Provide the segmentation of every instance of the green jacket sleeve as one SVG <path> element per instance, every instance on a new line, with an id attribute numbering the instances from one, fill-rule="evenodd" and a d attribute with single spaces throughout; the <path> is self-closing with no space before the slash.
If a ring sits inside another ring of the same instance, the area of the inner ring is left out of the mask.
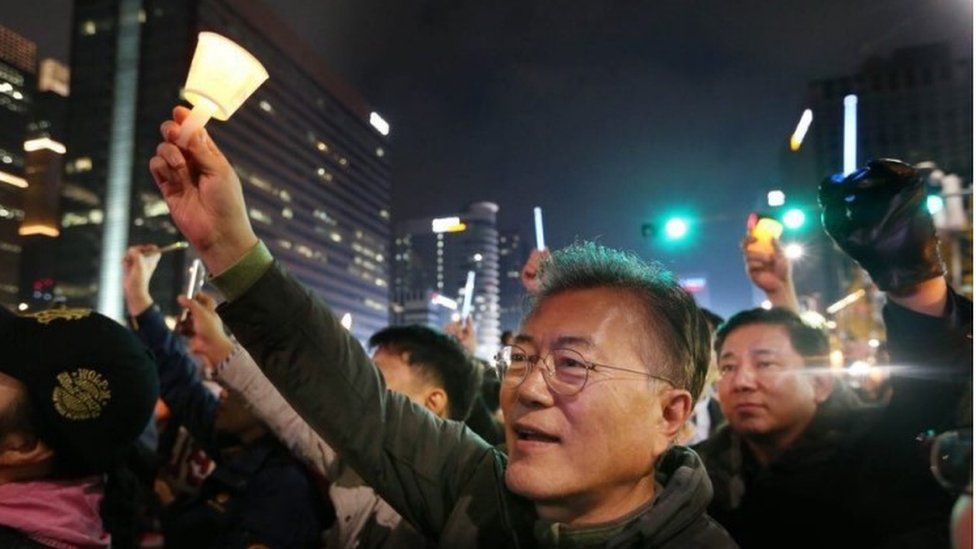
<path id="1" fill-rule="evenodd" d="M 399 394 L 387 390 L 381 376 L 358 342 L 343 329 L 328 307 L 274 263 L 232 300 L 218 308 L 220 316 L 289 403 L 377 493 L 423 533 L 436 539 L 462 495 L 471 489 L 476 469 L 497 458 L 489 445 L 458 422 L 443 420 Z"/>

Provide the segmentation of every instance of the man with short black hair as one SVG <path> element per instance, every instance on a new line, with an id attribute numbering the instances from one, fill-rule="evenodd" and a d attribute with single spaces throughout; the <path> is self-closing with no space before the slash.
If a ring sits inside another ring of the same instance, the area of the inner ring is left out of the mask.
<path id="1" fill-rule="evenodd" d="M 449 336 L 426 327 L 417 325 L 387 327 L 371 336 L 368 343 L 375 353 L 381 352 L 399 355 L 402 359 L 400 366 L 406 365 L 411 381 L 398 390 L 417 401 L 424 404 L 436 414 L 442 417 L 463 421 L 468 416 L 480 385 L 480 377 L 470 358 L 458 342 Z M 383 371 L 387 385 L 391 384 L 391 376 L 398 375 L 400 370 Z"/>
<path id="2" fill-rule="evenodd" d="M 890 404 L 883 408 L 863 407 L 849 389 L 829 374 L 827 334 L 805 324 L 796 313 L 781 309 L 745 311 L 734 316 L 719 329 L 716 344 L 720 369 L 719 399 L 729 425 L 696 448 L 705 462 L 716 492 L 709 510 L 744 547 L 860 547 L 865 546 L 938 547 L 947 545 L 950 499 L 933 480 L 915 438 L 925 430 L 941 431 L 971 421 L 972 303 L 953 292 L 944 279 L 936 234 L 924 202 L 924 185 L 913 168 L 897 161 L 881 160 L 845 177 L 826 179 L 820 189 L 825 229 L 838 245 L 865 268 L 889 300 L 883 313 L 893 360 L 904 367 L 892 371 L 895 389 Z"/>

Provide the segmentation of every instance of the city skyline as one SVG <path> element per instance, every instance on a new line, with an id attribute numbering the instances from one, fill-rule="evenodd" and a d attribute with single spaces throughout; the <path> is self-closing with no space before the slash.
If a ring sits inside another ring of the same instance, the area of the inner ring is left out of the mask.
<path id="1" fill-rule="evenodd" d="M 499 225 L 531 233 L 531 205 L 540 205 L 548 212 L 547 237 L 554 247 L 587 237 L 661 261 L 678 274 L 707 273 L 713 307 L 724 315 L 753 303 L 737 250 L 745 215 L 780 177 L 780 153 L 802 110 L 808 81 L 854 72 L 869 57 L 887 55 L 900 46 L 947 40 L 956 55 L 971 59 L 972 4 L 960 2 L 846 2 L 754 4 L 734 7 L 712 1 L 692 10 L 673 6 L 637 7 L 579 5 L 579 9 L 558 12 L 533 4 L 502 3 L 491 7 L 463 2 L 450 11 L 432 4 L 396 7 L 382 2 L 363 2 L 353 6 L 315 6 L 287 1 L 274 3 L 274 11 L 386 115 L 392 126 L 393 221 L 436 214 L 467 202 L 492 199 L 501 205 Z M 726 219 L 692 229 L 697 241 L 682 249 L 665 249 L 640 237 L 640 224 L 681 206 L 704 218 L 721 208 Z M 71 2 L 43 2 L 46 14 L 63 12 Z M 48 55 L 52 46 L 41 46 L 40 56 Z"/>

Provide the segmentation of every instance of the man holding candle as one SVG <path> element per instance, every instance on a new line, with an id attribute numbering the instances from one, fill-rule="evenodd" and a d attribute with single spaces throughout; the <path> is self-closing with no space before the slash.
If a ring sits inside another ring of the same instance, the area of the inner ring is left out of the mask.
<path id="1" fill-rule="evenodd" d="M 734 547 L 730 537 L 704 513 L 712 487 L 695 453 L 670 444 L 690 413 L 708 365 L 708 329 L 695 304 L 670 275 L 625 254 L 594 245 L 580 246 L 551 257 L 534 307 L 511 348 L 499 357 L 509 456 L 497 451 L 456 423 L 438 419 L 401 396 L 387 391 L 360 347 L 340 326 L 328 308 L 279 268 L 251 230 L 237 176 L 204 131 L 196 133 L 185 151 L 172 144 L 188 111 L 177 108 L 175 118 L 162 126 L 164 138 L 149 166 L 178 227 L 197 248 L 229 302 L 218 311 L 279 391 L 323 438 L 336 448 L 377 492 L 418 529 L 445 546 L 514 546 L 577 543 L 653 547 Z"/>

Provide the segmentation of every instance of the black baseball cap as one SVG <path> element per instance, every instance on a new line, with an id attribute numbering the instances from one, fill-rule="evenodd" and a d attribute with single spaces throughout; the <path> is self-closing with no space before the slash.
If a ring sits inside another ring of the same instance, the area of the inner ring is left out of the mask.
<path id="1" fill-rule="evenodd" d="M 55 450 L 60 471 L 76 475 L 107 472 L 120 462 L 150 421 L 159 392 L 158 376 L 152 355 L 131 331 L 105 316 L 87 309 L 55 309 L 18 317 L 0 306 L 0 372 L 15 378 L 25 386 L 39 437 Z"/>

